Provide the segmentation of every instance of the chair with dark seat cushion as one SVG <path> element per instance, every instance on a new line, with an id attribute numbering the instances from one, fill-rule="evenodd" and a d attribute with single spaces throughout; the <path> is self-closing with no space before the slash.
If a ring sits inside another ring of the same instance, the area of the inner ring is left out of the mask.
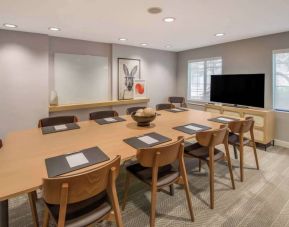
<path id="1" fill-rule="evenodd" d="M 93 112 L 89 114 L 89 119 L 91 120 L 102 119 L 102 118 L 117 117 L 118 115 L 118 113 L 116 111 L 112 110 L 108 110 L 106 111 L 101 111 Z"/>
<path id="2" fill-rule="evenodd" d="M 214 207 L 214 162 L 225 159 L 227 160 L 232 186 L 233 189 L 235 189 L 235 185 L 233 175 L 228 144 L 228 137 L 229 131 L 227 126 L 222 125 L 220 129 L 217 129 L 208 131 L 198 132 L 196 135 L 197 143 L 189 145 L 185 147 L 185 157 L 195 158 L 199 159 L 199 171 L 201 171 L 201 163 L 202 161 L 206 162 L 209 167 L 210 187 L 210 208 L 213 209 Z M 225 155 L 223 151 L 216 148 L 216 146 L 222 144 L 223 144 L 225 149 Z"/>
<path id="3" fill-rule="evenodd" d="M 127 166 L 127 170 L 124 194 L 123 199 L 122 209 L 124 210 L 126 203 L 131 176 L 133 176 L 140 180 L 146 184 L 151 188 L 151 200 L 150 223 L 151 227 L 155 226 L 156 203 L 157 195 L 157 191 L 162 189 L 163 187 L 171 185 L 175 183 L 183 184 L 185 189 L 188 204 L 191 218 L 194 222 L 193 208 L 192 208 L 190 191 L 189 189 L 187 176 L 185 168 L 184 159 L 184 141 L 183 137 L 179 137 L 177 141 L 166 145 L 160 146 L 154 148 L 138 149 L 137 154 L 137 158 L 138 162 Z M 174 168 L 171 164 L 177 161 L 179 165 L 178 168 Z"/>
<path id="4" fill-rule="evenodd" d="M 75 116 L 58 116 L 56 117 L 52 117 L 46 118 L 39 120 L 38 125 L 39 128 L 43 127 L 59 125 L 64 124 L 66 124 L 78 122 L 78 118 Z"/>
<path id="5" fill-rule="evenodd" d="M 186 102 L 184 97 L 169 97 L 168 100 L 171 104 L 179 104 L 181 108 L 182 107 L 187 107 Z"/>
<path id="6" fill-rule="evenodd" d="M 156 106 L 156 110 L 163 110 L 175 108 L 175 106 L 173 104 L 169 103 L 163 103 L 161 104 L 157 104 Z"/>
<path id="7" fill-rule="evenodd" d="M 144 109 L 147 107 L 141 106 L 137 106 L 133 107 L 130 107 L 126 109 L 126 113 L 127 115 L 131 115 L 131 113 L 135 112 L 140 109 Z"/>
<path id="8" fill-rule="evenodd" d="M 58 227 L 69 226 L 67 227 L 86 226 L 113 217 L 115 220 L 118 227 L 123 227 L 115 184 L 116 179 L 119 173 L 120 163 L 120 156 L 117 156 L 115 159 L 100 167 L 88 171 L 84 171 L 80 173 L 67 176 L 62 176 L 54 178 L 47 178 L 43 179 L 43 198 L 45 206 L 43 226 L 48 226 L 50 216 L 56 222 Z"/>
<path id="9" fill-rule="evenodd" d="M 230 146 L 231 144 L 234 148 L 235 153 L 237 149 L 239 150 L 240 158 L 240 179 L 242 183 L 244 179 L 244 153 L 244 146 L 248 146 L 252 145 L 253 150 L 255 158 L 256 166 L 256 167 L 259 171 L 259 164 L 254 136 L 254 120 L 252 117 L 248 117 L 243 120 L 230 122 L 228 126 L 230 130 L 229 139 L 228 139 Z M 250 134 L 250 139 L 244 137 L 244 134 L 249 132 Z"/>

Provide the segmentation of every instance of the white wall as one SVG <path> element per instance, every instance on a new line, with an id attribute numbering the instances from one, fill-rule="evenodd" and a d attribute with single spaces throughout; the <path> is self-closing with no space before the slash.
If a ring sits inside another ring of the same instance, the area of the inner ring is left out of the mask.
<path id="1" fill-rule="evenodd" d="M 48 46 L 48 36 L 42 35 L 19 32 L 15 32 L 0 30 L 0 108 L 0 136 L 2 139 L 7 132 L 29 128 L 36 127 L 38 119 L 48 116 Z"/>

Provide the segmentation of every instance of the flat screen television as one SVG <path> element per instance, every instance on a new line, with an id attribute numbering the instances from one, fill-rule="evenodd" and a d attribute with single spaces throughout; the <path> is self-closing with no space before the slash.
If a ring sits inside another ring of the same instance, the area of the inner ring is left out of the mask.
<path id="1" fill-rule="evenodd" d="M 247 106 L 258 107 L 264 108 L 264 94 L 265 74 L 233 74 L 229 75 L 211 75 L 211 85 L 210 100 L 213 102 L 218 102 L 230 104 Z"/>

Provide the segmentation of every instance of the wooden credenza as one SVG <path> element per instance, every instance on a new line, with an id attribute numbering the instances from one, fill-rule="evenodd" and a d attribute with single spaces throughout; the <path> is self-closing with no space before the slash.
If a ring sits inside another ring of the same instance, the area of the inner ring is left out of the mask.
<path id="1" fill-rule="evenodd" d="M 205 111 L 215 113 L 220 113 L 220 114 L 229 116 L 234 117 L 239 117 L 243 118 L 248 117 L 250 116 L 254 118 L 255 122 L 254 133 L 256 142 L 260 143 L 265 145 L 272 142 L 274 139 L 274 112 L 273 110 L 246 108 L 241 108 L 225 106 L 216 105 L 210 104 L 206 104 L 205 107 Z"/>

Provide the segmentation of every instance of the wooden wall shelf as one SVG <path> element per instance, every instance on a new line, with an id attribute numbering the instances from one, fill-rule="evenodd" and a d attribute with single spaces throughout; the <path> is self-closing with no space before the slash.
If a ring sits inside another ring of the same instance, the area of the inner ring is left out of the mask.
<path id="1" fill-rule="evenodd" d="M 115 106 L 124 105 L 136 104 L 143 103 L 147 103 L 151 100 L 148 98 L 137 98 L 139 99 L 121 100 L 115 100 L 99 102 L 89 103 L 84 103 L 68 104 L 53 106 L 49 106 L 49 112 L 58 112 L 72 110 L 85 109 L 89 109 L 101 107 Z"/>

